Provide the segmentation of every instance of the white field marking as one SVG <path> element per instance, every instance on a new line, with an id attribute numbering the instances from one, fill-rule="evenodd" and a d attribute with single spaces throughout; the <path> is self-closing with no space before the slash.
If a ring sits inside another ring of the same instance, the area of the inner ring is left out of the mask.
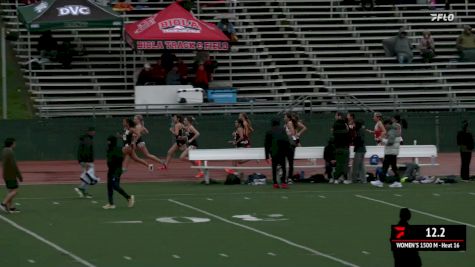
<path id="1" fill-rule="evenodd" d="M 61 203 L 57 202 L 52 202 L 53 205 L 59 205 Z"/>
<path id="2" fill-rule="evenodd" d="M 222 253 L 218 254 L 223 257 L 227 258 L 230 257 L 226 254 Z"/>
<path id="3" fill-rule="evenodd" d="M 83 259 L 69 251 L 48 240 L 33 232 L 25 228 L 5 217 L 1 215 L 0 214 L 0 219 L 4 221 L 12 226 L 17 229 L 44 243 L 49 246 L 53 248 L 61 253 L 66 255 L 70 257 L 79 263 L 85 266 L 90 267 L 96 267 L 96 266 Z"/>
<path id="4" fill-rule="evenodd" d="M 93 204 L 98 204 L 98 202 L 94 200 L 90 202 Z"/>
<path id="5" fill-rule="evenodd" d="M 21 203 L 15 203 L 16 206 L 21 206 Z"/>
<path id="6" fill-rule="evenodd" d="M 178 255 L 175 254 L 171 256 L 176 259 L 180 259 L 181 257 Z"/>
<path id="7" fill-rule="evenodd" d="M 394 194 L 394 196 L 398 197 L 402 197 L 402 195 L 400 194 Z"/>
<path id="8" fill-rule="evenodd" d="M 267 255 L 272 256 L 276 256 L 276 254 L 272 252 L 268 252 Z"/>
<path id="9" fill-rule="evenodd" d="M 36 261 L 32 259 L 29 259 L 26 261 L 32 264 L 36 263 Z"/>
<path id="10" fill-rule="evenodd" d="M 471 195 L 475 195 L 475 193 L 473 192 L 468 193 Z"/>
<path id="11" fill-rule="evenodd" d="M 417 213 L 442 220 L 458 224 L 467 225 L 468 227 L 475 228 L 475 225 L 459 221 L 444 217 L 433 214 L 415 209 L 410 208 L 411 211 Z M 399 208 L 404 208 L 406 207 L 402 206 L 384 201 L 364 196 L 360 195 L 355 195 L 356 197 L 376 202 L 390 206 L 396 207 Z"/>
<path id="12" fill-rule="evenodd" d="M 346 266 L 359 267 L 358 265 L 348 262 L 344 260 L 324 253 L 302 245 L 295 243 L 291 241 L 278 236 L 273 235 L 269 233 L 265 232 L 249 226 L 235 222 L 229 220 L 214 214 L 206 211 L 173 199 L 169 199 L 168 201 L 176 204 L 193 210 L 207 215 L 215 218 L 223 222 L 242 228 L 282 242 L 291 246 L 305 250 L 319 256 L 321 256 L 334 261 L 341 263 Z"/>
<path id="13" fill-rule="evenodd" d="M 119 224 L 140 224 L 144 222 L 140 220 L 132 221 L 134 220 L 132 220 L 130 221 L 114 221 L 108 222 L 106 223 Z"/>
<path id="14" fill-rule="evenodd" d="M 125 260 L 129 260 L 129 261 L 133 259 L 129 256 L 125 256 L 123 257 Z"/>
<path id="15" fill-rule="evenodd" d="M 440 195 L 441 194 L 435 193 L 433 193 L 433 196 L 439 197 Z"/>
<path id="16" fill-rule="evenodd" d="M 324 199 L 328 198 L 327 197 L 323 195 L 319 195 L 320 198 Z"/>
<path id="17" fill-rule="evenodd" d="M 367 251 L 362 251 L 363 254 L 368 255 L 371 253 Z"/>
<path id="18" fill-rule="evenodd" d="M 250 200 L 252 198 L 247 197 L 244 197 L 245 200 Z"/>
<path id="19" fill-rule="evenodd" d="M 268 217 L 275 218 L 279 218 L 284 216 L 281 214 L 269 214 Z"/>
<path id="20" fill-rule="evenodd" d="M 288 197 L 287 196 L 283 196 L 280 198 L 284 199 L 288 199 Z"/>
<path id="21" fill-rule="evenodd" d="M 210 201 L 214 201 L 213 200 L 212 198 L 206 198 L 206 200 Z"/>

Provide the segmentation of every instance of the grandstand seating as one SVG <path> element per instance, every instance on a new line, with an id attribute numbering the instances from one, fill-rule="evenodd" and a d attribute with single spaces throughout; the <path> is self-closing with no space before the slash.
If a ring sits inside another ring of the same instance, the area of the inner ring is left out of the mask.
<path id="1" fill-rule="evenodd" d="M 240 43 L 227 53 L 212 53 L 220 64 L 214 76 L 216 82 L 227 81 L 238 89 L 238 101 L 255 101 L 251 104 L 271 102 L 289 102 L 288 106 L 303 108 L 309 105 L 316 110 L 329 110 L 337 108 L 375 110 L 466 109 L 475 108 L 475 62 L 457 62 L 455 40 L 461 32 L 461 26 L 465 24 L 475 25 L 475 4 L 454 4 L 451 12 L 455 14 L 454 22 L 431 22 L 429 14 L 434 12 L 421 5 L 399 6 L 380 6 L 371 12 L 363 12 L 356 6 L 342 6 L 339 1 L 323 0 L 263 1 L 239 0 L 236 7 L 202 5 L 213 1 L 200 1 L 200 8 L 194 11 L 195 15 L 205 20 L 216 22 L 223 13 L 230 13 L 239 33 Z M 28 66 L 23 65 L 24 76 L 39 116 L 87 115 L 91 113 L 109 115 L 129 113 L 133 111 L 134 95 L 133 88 L 135 68 L 146 62 L 155 61 L 161 54 L 156 51 L 135 55 L 131 48 L 121 40 L 121 29 L 80 29 L 76 30 L 56 30 L 53 35 L 58 38 L 71 37 L 76 45 L 80 43 L 86 47 L 87 55 L 75 57 L 71 69 L 63 69 L 56 63 L 46 63 L 44 68 L 28 70 Z M 383 39 L 393 36 L 402 25 L 408 29 L 410 39 L 416 44 L 424 29 L 430 29 L 436 42 L 437 56 L 431 64 L 422 63 L 416 46 L 414 46 L 414 63 L 407 65 L 398 65 L 394 58 L 385 57 L 381 43 Z M 29 50 L 34 56 L 37 50 L 28 47 L 26 29 L 17 21 L 15 4 L 1 3 L 3 23 L 12 31 L 19 32 L 19 40 L 13 44 L 20 65 L 29 60 Z M 170 0 L 130 1 L 139 9 L 123 15 L 128 22 L 147 17 L 168 5 Z M 180 54 L 189 64 L 195 56 L 191 53 Z M 271 111 L 283 107 L 279 105 L 267 105 L 262 111 Z M 33 48 L 39 35 L 31 34 Z"/>

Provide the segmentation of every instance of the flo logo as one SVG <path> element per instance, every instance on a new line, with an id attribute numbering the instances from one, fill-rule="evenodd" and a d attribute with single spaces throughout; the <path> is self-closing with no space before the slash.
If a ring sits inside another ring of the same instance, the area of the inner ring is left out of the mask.
<path id="1" fill-rule="evenodd" d="M 452 13 L 446 14 L 448 13 L 433 13 L 431 14 L 430 14 L 432 23 L 433 22 L 439 22 L 441 21 L 446 22 L 450 22 L 454 21 L 455 17 L 456 16 Z"/>
<path id="2" fill-rule="evenodd" d="M 40 13 L 42 12 L 48 8 L 48 4 L 47 2 L 43 2 L 42 0 L 42 2 L 35 7 L 34 6 L 34 10 L 36 13 Z"/>
<path id="3" fill-rule="evenodd" d="M 160 30 L 166 33 L 200 33 L 201 31 L 201 26 L 195 21 L 182 18 L 173 18 L 175 19 L 170 19 L 162 21 L 161 20 L 158 24 Z"/>
<path id="4" fill-rule="evenodd" d="M 87 15 L 91 14 L 90 8 L 85 6 L 79 5 L 69 5 L 62 7 L 58 8 L 58 16 L 65 16 L 69 15 L 76 16 L 83 15 Z"/>

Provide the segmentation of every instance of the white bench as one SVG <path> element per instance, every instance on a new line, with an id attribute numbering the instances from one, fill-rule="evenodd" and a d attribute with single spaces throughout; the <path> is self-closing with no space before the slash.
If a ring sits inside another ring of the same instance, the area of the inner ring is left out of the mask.
<path id="1" fill-rule="evenodd" d="M 265 160 L 265 149 L 261 147 L 259 148 L 239 148 L 217 149 L 199 149 L 191 150 L 189 154 L 189 158 L 192 162 L 197 160 L 202 161 L 202 166 L 192 166 L 191 168 L 204 170 L 205 178 L 205 183 L 209 184 L 209 170 L 216 169 L 223 169 L 230 168 L 240 170 L 271 169 L 269 165 L 253 166 L 232 166 L 228 165 L 224 166 L 212 166 L 208 165 L 208 161 L 228 161 Z M 437 150 L 436 145 L 402 145 L 398 158 L 411 158 L 414 162 L 419 163 L 418 158 L 428 158 L 432 161 L 429 163 L 419 164 L 424 166 L 436 166 Z M 295 160 L 312 160 L 312 164 L 299 166 L 294 166 L 294 168 L 317 168 L 324 167 L 324 165 L 318 165 L 317 160 L 323 159 L 324 147 L 297 147 L 295 153 Z M 367 151 L 364 158 L 369 158 L 373 155 L 377 155 L 382 159 L 384 156 L 384 146 L 366 146 Z M 350 158 L 354 157 L 353 147 L 350 147 Z"/>

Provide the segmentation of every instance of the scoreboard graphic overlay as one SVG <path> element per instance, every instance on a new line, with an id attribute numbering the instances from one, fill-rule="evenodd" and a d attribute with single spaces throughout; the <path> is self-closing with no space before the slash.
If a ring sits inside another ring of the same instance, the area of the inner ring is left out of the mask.
<path id="1" fill-rule="evenodd" d="M 391 237 L 390 241 L 392 250 L 409 250 L 407 249 L 426 251 L 466 251 L 466 225 L 391 225 Z"/>

